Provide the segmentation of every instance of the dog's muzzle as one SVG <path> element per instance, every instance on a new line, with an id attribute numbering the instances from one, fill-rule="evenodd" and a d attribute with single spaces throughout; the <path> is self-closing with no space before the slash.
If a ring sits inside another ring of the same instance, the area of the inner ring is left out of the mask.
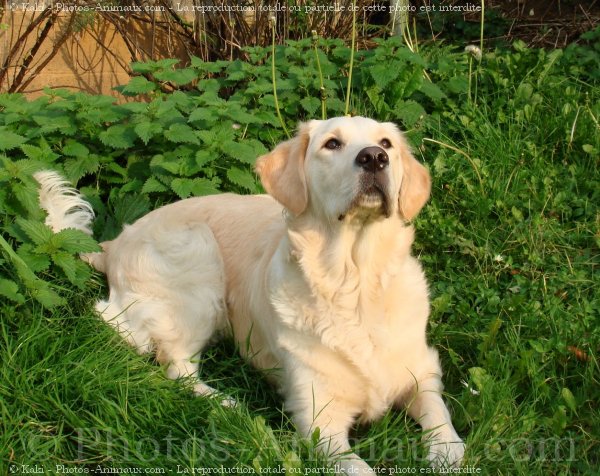
<path id="1" fill-rule="evenodd" d="M 356 164 L 368 172 L 377 173 L 382 171 L 389 166 L 389 158 L 385 150 L 379 147 L 374 146 L 372 147 L 366 147 L 359 152 L 355 160 Z"/>
<path id="2" fill-rule="evenodd" d="M 369 214 L 383 215 L 387 217 L 390 215 L 389 180 L 388 174 L 389 164 L 389 157 L 386 151 L 382 147 L 373 146 L 362 149 L 357 155 L 355 159 L 355 165 L 361 168 L 359 187 L 357 194 L 350 207 L 352 209 L 358 208 L 366 210 L 370 210 Z"/>

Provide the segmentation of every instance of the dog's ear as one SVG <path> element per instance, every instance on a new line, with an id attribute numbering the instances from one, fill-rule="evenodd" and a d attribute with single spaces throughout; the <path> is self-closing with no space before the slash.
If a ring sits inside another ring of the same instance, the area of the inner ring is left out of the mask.
<path id="1" fill-rule="evenodd" d="M 399 198 L 399 212 L 401 217 L 408 221 L 412 220 L 420 211 L 428 200 L 430 195 L 431 187 L 431 179 L 428 170 L 414 158 L 406 144 L 401 149 L 403 169 L 403 175 Z"/>
<path id="2" fill-rule="evenodd" d="M 308 203 L 308 193 L 304 165 L 306 152 L 309 142 L 309 123 L 304 123 L 299 126 L 297 135 L 293 138 L 280 144 L 271 152 L 257 159 L 255 170 L 259 175 L 264 188 L 275 199 L 296 216 L 300 215 L 306 208 Z"/>

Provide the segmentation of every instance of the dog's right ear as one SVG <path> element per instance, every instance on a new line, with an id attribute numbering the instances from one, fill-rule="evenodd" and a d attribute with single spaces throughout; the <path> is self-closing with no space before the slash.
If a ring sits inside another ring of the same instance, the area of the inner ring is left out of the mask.
<path id="1" fill-rule="evenodd" d="M 305 157 L 310 138 L 309 133 L 310 128 L 309 123 L 304 123 L 299 126 L 297 135 L 293 138 L 280 144 L 271 152 L 257 159 L 255 170 L 259 175 L 264 188 L 275 199 L 296 216 L 300 215 L 306 208 L 308 203 L 308 192 L 304 167 Z"/>

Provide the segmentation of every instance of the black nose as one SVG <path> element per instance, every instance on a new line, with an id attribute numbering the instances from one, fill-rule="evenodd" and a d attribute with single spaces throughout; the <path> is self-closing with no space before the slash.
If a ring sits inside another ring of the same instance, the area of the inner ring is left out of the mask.
<path id="1" fill-rule="evenodd" d="M 365 170 L 371 172 L 376 172 L 385 169 L 389 164 L 389 158 L 385 150 L 379 147 L 374 146 L 372 147 L 366 147 L 359 152 L 355 160 L 356 164 Z"/>

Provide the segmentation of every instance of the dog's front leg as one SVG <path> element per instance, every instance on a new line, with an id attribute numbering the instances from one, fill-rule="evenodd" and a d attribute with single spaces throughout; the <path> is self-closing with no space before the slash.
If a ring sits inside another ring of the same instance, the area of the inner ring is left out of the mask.
<path id="1" fill-rule="evenodd" d="M 414 385 L 412 391 L 404 400 L 409 415 L 421 425 L 429 444 L 428 460 L 434 468 L 451 467 L 457 467 L 461 466 L 465 450 L 465 445 L 453 427 L 450 414 L 441 396 L 443 385 L 441 379 L 441 371 L 437 357 L 437 352 L 431 350 L 432 364 L 430 371 Z"/>
<path id="2" fill-rule="evenodd" d="M 313 408 L 295 413 L 294 418 L 297 428 L 301 435 L 309 438 L 318 428 L 319 438 L 318 450 L 332 462 L 338 475 L 362 475 L 373 474 L 372 468 L 356 454 L 352 452 L 348 439 L 351 416 L 346 414 L 341 414 L 330 409 L 324 409 L 313 420 L 312 416 Z"/>
<path id="3" fill-rule="evenodd" d="M 338 400 L 334 395 L 315 384 L 297 383 L 289 386 L 286 401 L 286 409 L 292 413 L 294 422 L 298 431 L 303 437 L 311 438 L 315 431 L 319 431 L 319 440 L 318 449 L 335 466 L 336 474 L 345 475 L 362 475 L 373 474 L 372 468 L 356 454 L 352 452 L 348 437 L 349 430 L 354 422 L 357 410 L 346 402 Z M 309 381 L 306 374 L 295 382 L 305 382 Z"/>

